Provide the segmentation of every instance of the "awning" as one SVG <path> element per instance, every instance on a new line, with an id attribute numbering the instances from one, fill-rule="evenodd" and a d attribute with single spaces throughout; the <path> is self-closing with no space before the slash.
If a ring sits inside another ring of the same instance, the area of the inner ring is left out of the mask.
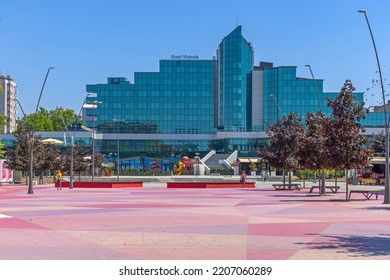
<path id="1" fill-rule="evenodd" d="M 47 145 L 61 145 L 65 142 L 56 139 L 50 138 L 42 140 L 41 139 L 41 143 Z"/>
<path id="2" fill-rule="evenodd" d="M 238 158 L 238 159 L 240 162 L 241 163 L 258 163 L 258 158 Z"/>
<path id="3" fill-rule="evenodd" d="M 373 164 L 385 164 L 385 157 L 374 157 L 370 159 L 370 163 Z"/>

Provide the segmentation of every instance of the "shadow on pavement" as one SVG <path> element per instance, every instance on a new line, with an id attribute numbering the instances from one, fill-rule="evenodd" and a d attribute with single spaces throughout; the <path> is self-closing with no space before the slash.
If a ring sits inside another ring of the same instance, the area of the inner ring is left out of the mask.
<path id="1" fill-rule="evenodd" d="M 376 207 L 368 207 L 364 209 L 371 210 L 385 210 L 390 211 L 390 207 L 385 207 L 380 206 Z"/>
<path id="2" fill-rule="evenodd" d="M 345 236 L 327 235 L 323 235 L 320 237 L 329 238 L 333 238 L 333 240 L 326 242 L 312 242 L 306 243 L 308 249 L 340 249 L 342 253 L 348 253 L 352 254 L 351 256 L 359 257 L 382 256 L 390 256 L 390 235 L 372 236 L 363 236 L 349 235 Z M 299 244 L 305 244 L 303 243 L 296 243 Z"/>

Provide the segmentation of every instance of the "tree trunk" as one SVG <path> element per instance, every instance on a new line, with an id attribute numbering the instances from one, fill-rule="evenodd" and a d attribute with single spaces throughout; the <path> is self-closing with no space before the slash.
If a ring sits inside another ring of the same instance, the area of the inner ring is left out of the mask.
<path id="1" fill-rule="evenodd" d="M 348 174 L 347 169 L 345 169 L 345 173 L 346 183 L 346 201 L 350 200 L 349 199 L 348 194 L 349 193 L 348 188 Z"/>
<path id="2" fill-rule="evenodd" d="M 285 176 L 285 170 L 283 170 L 283 185 L 285 185 L 286 184 L 285 179 L 286 179 Z"/>
<path id="3" fill-rule="evenodd" d="M 317 170 L 316 169 L 316 173 L 318 171 L 318 176 L 319 174 L 318 179 L 319 192 L 319 196 L 321 196 L 321 186 L 322 180 L 320 174 L 321 174 L 320 170 Z"/>

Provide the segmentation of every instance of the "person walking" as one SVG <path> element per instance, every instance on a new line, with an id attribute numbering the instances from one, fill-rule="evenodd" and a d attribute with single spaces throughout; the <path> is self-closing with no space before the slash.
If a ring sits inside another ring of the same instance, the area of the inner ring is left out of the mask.
<path id="1" fill-rule="evenodd" d="M 246 174 L 244 170 L 243 170 L 240 177 L 240 181 L 242 185 L 243 188 L 245 186 L 246 178 Z"/>
<path id="2" fill-rule="evenodd" d="M 60 170 L 58 170 L 55 176 L 56 184 L 57 191 L 58 190 L 62 190 L 62 174 Z"/>

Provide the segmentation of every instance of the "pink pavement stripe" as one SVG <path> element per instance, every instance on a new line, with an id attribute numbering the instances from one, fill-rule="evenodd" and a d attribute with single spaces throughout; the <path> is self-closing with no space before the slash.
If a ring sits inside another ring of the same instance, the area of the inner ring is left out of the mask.
<path id="1" fill-rule="evenodd" d="M 251 235 L 277 236 L 302 236 L 314 234 L 319 234 L 332 223 L 327 222 L 303 223 L 298 222 L 296 223 L 281 223 L 259 224 L 252 224 L 248 225 L 248 234 Z"/>
<path id="2" fill-rule="evenodd" d="M 144 228 L 140 227 L 136 228 L 120 228 L 116 230 L 122 231 L 141 232 L 155 232 L 174 233 L 178 233 L 201 234 L 206 234 L 241 235 L 245 235 L 247 231 L 247 225 L 216 225 L 212 226 L 209 225 L 205 226 L 194 226 L 172 227 L 165 226 L 159 227 L 150 227 Z"/>
<path id="3" fill-rule="evenodd" d="M 296 250 L 282 249 L 276 249 L 270 250 L 258 249 L 260 250 L 254 249 L 249 249 L 247 250 L 246 259 L 249 260 L 284 260 L 289 258 L 296 253 Z"/>
<path id="4" fill-rule="evenodd" d="M 7 200 L 22 199 L 28 199 L 29 197 L 27 195 L 23 197 L 24 196 L 11 195 L 7 194 L 3 196 L 0 195 L 0 200 Z"/>
<path id="5" fill-rule="evenodd" d="M 5 219 L 0 219 L 0 228 L 4 229 L 5 228 L 9 228 L 28 229 L 41 230 L 45 229 L 46 230 L 47 228 L 41 226 L 36 224 L 19 219 L 15 218 L 7 218 Z"/>
<path id="6" fill-rule="evenodd" d="M 246 251 L 238 248 L 160 248 L 122 248 L 118 249 L 118 251 L 125 254 L 137 259 L 146 260 L 212 260 L 216 259 L 215 256 L 218 256 L 218 260 L 227 260 L 246 259 Z"/>
<path id="7" fill-rule="evenodd" d="M 188 205 L 178 204 L 173 204 L 153 203 L 148 203 L 150 204 L 144 203 L 134 203 L 130 202 L 126 204 L 97 204 L 87 205 L 87 207 L 98 208 L 116 208 L 114 209 L 123 208 L 167 208 L 184 207 L 188 207 Z M 191 205 L 191 207 L 206 207 L 203 205 Z M 214 207 L 211 205 L 207 207 Z"/>

